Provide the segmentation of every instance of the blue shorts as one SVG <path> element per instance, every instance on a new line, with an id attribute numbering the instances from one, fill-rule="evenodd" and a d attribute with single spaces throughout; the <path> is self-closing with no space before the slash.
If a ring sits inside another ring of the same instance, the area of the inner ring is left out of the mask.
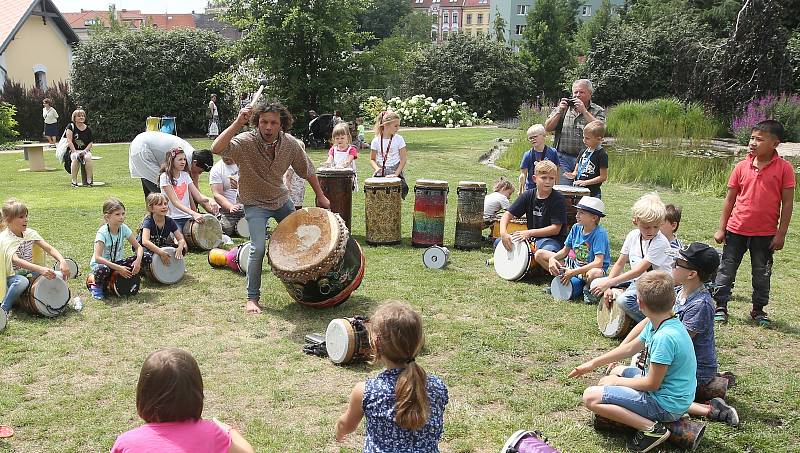
<path id="1" fill-rule="evenodd" d="M 537 250 L 541 249 L 546 250 L 553 252 L 557 252 L 561 250 L 563 246 L 558 240 L 551 238 L 536 238 L 535 242 Z M 494 240 L 493 247 L 496 248 L 501 242 L 501 238 L 497 238 Z"/>
<path id="2" fill-rule="evenodd" d="M 601 402 L 604 404 L 611 404 L 622 407 L 643 417 L 649 420 L 665 422 L 670 422 L 678 420 L 684 413 L 675 414 L 662 409 L 653 397 L 649 393 L 622 386 L 608 386 L 603 386 L 603 393 Z M 628 367 L 623 370 L 622 377 L 631 378 L 642 376 L 642 370 L 636 367 Z"/>

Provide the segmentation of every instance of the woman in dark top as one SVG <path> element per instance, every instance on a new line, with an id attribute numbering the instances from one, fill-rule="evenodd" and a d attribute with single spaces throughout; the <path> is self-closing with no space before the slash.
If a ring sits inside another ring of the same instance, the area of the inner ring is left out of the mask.
<path id="1" fill-rule="evenodd" d="M 67 126 L 65 131 L 70 155 L 72 186 L 78 188 L 77 177 L 80 163 L 85 166 L 88 186 L 93 186 L 93 170 L 91 149 L 93 145 L 93 140 L 92 131 L 86 123 L 86 114 L 84 110 L 79 108 L 72 113 L 72 122 Z"/>

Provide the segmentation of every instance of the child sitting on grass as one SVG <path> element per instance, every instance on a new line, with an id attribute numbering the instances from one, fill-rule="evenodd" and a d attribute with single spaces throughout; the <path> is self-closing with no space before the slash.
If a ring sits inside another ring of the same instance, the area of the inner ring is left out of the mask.
<path id="1" fill-rule="evenodd" d="M 501 176 L 496 182 L 493 187 L 493 192 L 487 195 L 484 200 L 483 216 L 484 224 L 484 228 L 491 226 L 496 215 L 500 212 L 508 209 L 511 205 L 509 197 L 514 193 L 514 187 L 506 178 Z"/>
<path id="2" fill-rule="evenodd" d="M 629 450 L 640 452 L 649 451 L 669 438 L 670 432 L 663 423 L 678 420 L 689 408 L 692 402 L 697 381 L 695 376 L 697 366 L 692 341 L 685 327 L 672 311 L 675 300 L 674 283 L 670 275 L 662 271 L 652 271 L 639 278 L 637 286 L 637 300 L 642 312 L 649 318 L 641 333 L 635 341 L 624 343 L 612 350 L 575 368 L 569 373 L 569 377 L 581 376 L 596 368 L 633 355 L 644 350 L 646 358 L 645 369 L 620 366 L 613 369 L 609 375 L 602 378 L 596 386 L 591 386 L 584 391 L 583 401 L 587 408 L 598 415 L 629 426 L 637 430 L 628 443 Z"/>
<path id="3" fill-rule="evenodd" d="M 438 444 L 443 432 L 443 418 L 445 406 L 448 402 L 448 390 L 439 377 L 427 374 L 416 361 L 424 343 L 421 317 L 406 303 L 391 301 L 381 306 L 370 319 L 368 326 L 372 346 L 375 352 L 375 361 L 385 365 L 387 369 L 373 379 L 354 385 L 346 411 L 339 419 L 336 426 L 336 442 L 343 442 L 346 436 L 357 428 L 362 418 L 366 417 L 366 432 L 363 452 L 439 452 Z"/>
<path id="4" fill-rule="evenodd" d="M 202 418 L 204 392 L 202 376 L 196 361 L 190 353 L 175 347 L 156 351 L 149 355 L 142 366 L 136 390 L 136 411 L 146 424 L 120 435 L 111 449 L 111 453 L 185 452 L 230 453 L 254 453 L 254 449 L 238 432 L 222 422 Z"/>

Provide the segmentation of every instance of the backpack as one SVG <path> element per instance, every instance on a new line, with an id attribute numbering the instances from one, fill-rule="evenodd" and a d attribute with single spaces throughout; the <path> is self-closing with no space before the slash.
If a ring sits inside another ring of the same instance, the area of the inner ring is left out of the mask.
<path id="1" fill-rule="evenodd" d="M 547 439 L 543 437 L 542 433 L 538 431 L 533 431 L 519 430 L 514 433 L 506 442 L 499 453 L 560 453 L 547 443 Z"/>

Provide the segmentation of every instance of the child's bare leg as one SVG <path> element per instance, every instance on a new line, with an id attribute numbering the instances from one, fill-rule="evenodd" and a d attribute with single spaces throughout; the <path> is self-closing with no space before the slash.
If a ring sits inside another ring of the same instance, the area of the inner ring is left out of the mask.
<path id="1" fill-rule="evenodd" d="M 594 280 L 597 278 L 601 278 L 601 277 L 605 276 L 605 272 L 601 269 L 595 268 L 589 270 L 586 274 L 586 276 L 585 281 L 587 286 Z"/>
<path id="2" fill-rule="evenodd" d="M 555 253 L 548 250 L 540 249 L 535 252 L 534 258 L 536 262 L 546 270 L 548 269 L 549 265 L 549 259 L 555 255 Z"/>
<path id="3" fill-rule="evenodd" d="M 655 422 L 645 418 L 629 410 L 617 405 L 602 403 L 603 391 L 603 386 L 593 386 L 586 389 L 583 395 L 583 400 L 586 407 L 593 412 L 601 416 L 626 425 L 640 431 L 648 431 L 654 426 Z"/>

